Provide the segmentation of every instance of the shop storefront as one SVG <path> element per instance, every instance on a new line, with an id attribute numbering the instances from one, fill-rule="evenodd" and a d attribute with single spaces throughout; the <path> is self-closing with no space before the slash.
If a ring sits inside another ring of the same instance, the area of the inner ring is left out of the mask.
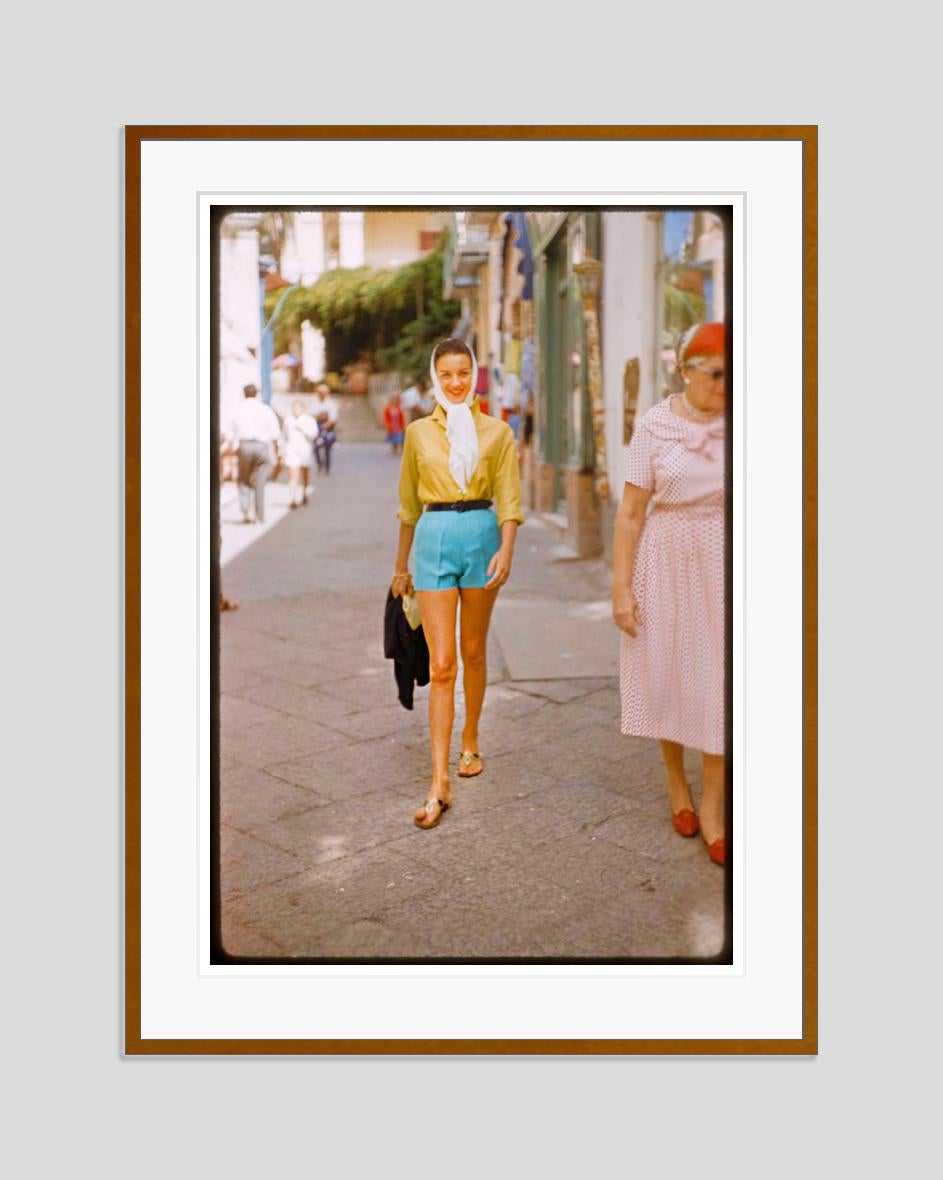
<path id="1" fill-rule="evenodd" d="M 559 522 L 568 545 L 581 557 L 596 556 L 601 550 L 599 511 L 594 485 L 596 454 L 589 387 L 585 295 L 575 268 L 588 256 L 599 257 L 599 213 L 579 211 L 566 213 L 542 212 L 527 214 L 535 267 L 537 388 L 534 418 L 533 451 L 534 472 L 533 507 Z"/>

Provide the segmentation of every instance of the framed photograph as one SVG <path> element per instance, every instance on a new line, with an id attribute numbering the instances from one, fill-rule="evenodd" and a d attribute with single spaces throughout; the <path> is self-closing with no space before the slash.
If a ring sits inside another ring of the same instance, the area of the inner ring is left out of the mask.
<path id="1" fill-rule="evenodd" d="M 816 129 L 812 127 L 130 127 L 126 129 L 126 1054 L 812 1054 L 816 1052 Z"/>

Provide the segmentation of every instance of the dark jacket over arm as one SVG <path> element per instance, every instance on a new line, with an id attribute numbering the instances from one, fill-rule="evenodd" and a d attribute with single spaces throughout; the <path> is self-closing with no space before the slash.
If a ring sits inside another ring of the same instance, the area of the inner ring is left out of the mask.
<path id="1" fill-rule="evenodd" d="M 422 627 L 412 630 L 402 608 L 402 598 L 396 598 L 388 590 L 384 621 L 384 657 L 394 660 L 394 672 L 400 702 L 406 709 L 413 710 L 414 685 L 424 686 L 429 683 L 429 653 Z"/>

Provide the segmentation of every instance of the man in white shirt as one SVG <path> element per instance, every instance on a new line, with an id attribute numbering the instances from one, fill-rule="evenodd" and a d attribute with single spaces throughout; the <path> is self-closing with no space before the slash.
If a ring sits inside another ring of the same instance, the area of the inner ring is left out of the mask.
<path id="1" fill-rule="evenodd" d="M 268 406 L 258 401 L 256 385 L 251 384 L 244 387 L 244 401 L 234 415 L 228 431 L 228 438 L 238 445 L 238 490 L 244 523 L 251 523 L 249 512 L 252 492 L 254 492 L 255 520 L 261 524 L 264 520 L 264 501 L 265 487 L 275 459 L 278 455 L 281 427 L 275 412 Z"/>
<path id="2" fill-rule="evenodd" d="M 330 453 L 336 439 L 335 430 L 339 413 L 337 402 L 330 395 L 330 388 L 325 382 L 317 386 L 310 412 L 318 424 L 319 432 L 314 444 L 314 451 L 318 469 L 330 473 Z"/>
<path id="3" fill-rule="evenodd" d="M 417 383 L 414 383 L 402 392 L 400 399 L 400 405 L 405 415 L 408 424 L 420 416 L 419 409 L 418 409 L 421 397 L 421 393 Z"/>

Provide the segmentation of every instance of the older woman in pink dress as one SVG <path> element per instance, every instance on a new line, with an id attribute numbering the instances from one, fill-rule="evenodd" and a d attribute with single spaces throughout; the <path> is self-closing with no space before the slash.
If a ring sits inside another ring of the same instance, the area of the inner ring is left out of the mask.
<path id="1" fill-rule="evenodd" d="M 725 862 L 724 569 L 725 336 L 722 323 L 694 325 L 682 338 L 676 362 L 685 390 L 658 403 L 639 420 L 628 452 L 624 493 L 616 518 L 613 555 L 613 617 L 621 632 L 622 733 L 660 739 L 674 828 L 683 837 L 702 833 L 711 859 L 721 865 Z M 703 786 L 699 816 L 695 810 L 683 763 L 684 746 L 702 751 Z"/>

